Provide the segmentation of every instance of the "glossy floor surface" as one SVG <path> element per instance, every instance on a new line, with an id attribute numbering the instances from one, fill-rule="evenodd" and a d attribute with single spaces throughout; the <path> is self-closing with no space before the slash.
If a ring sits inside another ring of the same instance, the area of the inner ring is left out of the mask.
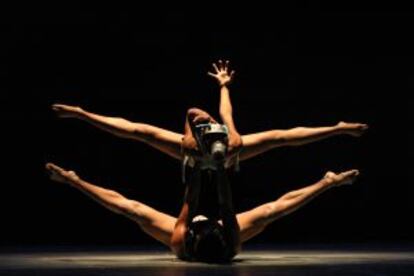
<path id="1" fill-rule="evenodd" d="M 329 249 L 285 249 L 247 250 L 236 257 L 233 263 L 225 265 L 217 265 L 198 263 L 188 263 L 177 260 L 173 255 L 166 251 L 141 251 L 97 251 L 91 250 L 80 252 L 68 251 L 50 252 L 38 252 L 4 252 L 0 253 L 0 275 L 336 275 L 414 275 L 414 251 L 409 248 L 399 249 L 388 249 L 382 250 L 378 247 L 374 249 L 357 249 L 353 248 Z"/>

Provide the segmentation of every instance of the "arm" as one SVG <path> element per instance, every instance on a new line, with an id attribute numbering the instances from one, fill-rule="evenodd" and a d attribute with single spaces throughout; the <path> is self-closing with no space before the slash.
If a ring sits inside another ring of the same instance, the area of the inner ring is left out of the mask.
<path id="1" fill-rule="evenodd" d="M 230 132 L 237 132 L 233 119 L 232 114 L 233 111 L 228 87 L 232 80 L 235 72 L 234 70 L 230 72 L 228 66 L 230 61 L 226 61 L 224 64 L 220 59 L 217 66 L 214 62 L 213 67 L 215 72 L 208 72 L 208 76 L 209 75 L 216 79 L 220 87 L 220 107 L 219 109 L 221 118 L 224 124 L 228 127 Z"/>
<path id="2" fill-rule="evenodd" d="M 207 73 L 213 77 L 217 80 L 220 87 L 220 107 L 219 109 L 221 118 L 224 124 L 228 127 L 229 131 L 229 151 L 231 152 L 238 151 L 241 147 L 242 143 L 241 138 L 236 128 L 233 118 L 233 110 L 231 102 L 230 93 L 228 86 L 231 82 L 233 78 L 235 72 L 234 70 L 230 72 L 228 66 L 230 61 L 226 61 L 224 64 L 220 59 L 217 66 L 214 62 L 213 66 L 215 73 L 209 72 Z"/>
<path id="3" fill-rule="evenodd" d="M 226 85 L 222 85 L 220 89 L 220 116 L 222 119 L 224 124 L 229 128 L 229 132 L 233 133 L 237 133 L 237 132 L 233 119 L 233 111 L 230 97 L 230 93 L 228 88 Z"/>

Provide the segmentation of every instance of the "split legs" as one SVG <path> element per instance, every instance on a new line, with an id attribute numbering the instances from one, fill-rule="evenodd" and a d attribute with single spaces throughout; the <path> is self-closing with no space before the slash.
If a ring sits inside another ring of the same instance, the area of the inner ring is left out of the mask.
<path id="1" fill-rule="evenodd" d="M 144 232 L 148 234 L 157 240 L 170 247 L 170 242 L 176 220 L 176 218 L 158 211 L 140 202 L 133 200 L 127 198 L 115 191 L 107 189 L 94 185 L 83 180 L 72 171 L 67 171 L 62 168 L 51 163 L 47 163 L 46 168 L 50 174 L 50 178 L 55 181 L 63 183 L 66 183 L 79 190 L 105 207 L 115 213 L 120 214 L 136 222 Z"/>
<path id="2" fill-rule="evenodd" d="M 359 170 L 352 170 L 337 174 L 329 171 L 321 180 L 312 185 L 293 191 L 287 193 L 275 201 L 269 202 L 259 206 L 251 210 L 238 214 L 237 218 L 240 228 L 241 241 L 244 242 L 255 236 L 264 230 L 267 225 L 276 220 L 296 210 L 304 205 L 329 188 L 346 184 L 351 184 L 359 174 Z"/>

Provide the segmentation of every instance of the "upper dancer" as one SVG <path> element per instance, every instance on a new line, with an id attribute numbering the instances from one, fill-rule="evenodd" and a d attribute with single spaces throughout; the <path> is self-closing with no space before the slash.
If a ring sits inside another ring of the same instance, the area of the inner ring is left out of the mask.
<path id="1" fill-rule="evenodd" d="M 177 133 L 144 123 L 134 123 L 121 118 L 104 116 L 89 112 L 79 107 L 57 104 L 52 106 L 59 117 L 80 119 L 101 129 L 123 138 L 133 139 L 149 145 L 174 158 L 183 162 L 183 168 L 189 167 L 189 172 L 183 174 L 186 185 L 184 202 L 178 218 L 156 210 L 141 202 L 129 199 L 114 191 L 103 188 L 82 180 L 75 172 L 66 170 L 52 163 L 46 165 L 52 180 L 69 184 L 83 192 L 110 210 L 123 215 L 135 221 L 143 231 L 169 247 L 180 259 L 192 261 L 223 262 L 231 260 L 240 250 L 243 243 L 261 232 L 273 221 L 297 209 L 330 188 L 352 183 L 359 174 L 358 170 L 351 170 L 340 173 L 327 172 L 320 180 L 310 186 L 287 193 L 274 201 L 268 202 L 250 210 L 236 214 L 233 208 L 230 185 L 225 171 L 232 166 L 237 167 L 239 162 L 253 157 L 275 148 L 283 146 L 299 146 L 337 135 L 348 135 L 359 137 L 369 127 L 365 124 L 340 122 L 332 126 L 311 128 L 307 127 L 298 127 L 286 130 L 271 130 L 242 136 L 238 133 L 233 119 L 230 93 L 228 87 L 234 76 L 234 71 L 229 72 L 229 62 L 219 61 L 208 74 L 218 81 L 220 89 L 220 115 L 223 125 L 219 123 L 205 111 L 195 108 L 188 109 L 186 116 L 184 134 Z M 200 192 L 206 185 L 214 188 L 217 197 L 216 212 L 204 212 L 199 203 L 203 200 Z"/>

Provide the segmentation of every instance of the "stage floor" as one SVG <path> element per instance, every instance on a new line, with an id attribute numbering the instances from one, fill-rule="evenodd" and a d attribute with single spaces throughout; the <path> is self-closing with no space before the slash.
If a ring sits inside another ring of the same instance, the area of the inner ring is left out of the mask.
<path id="1" fill-rule="evenodd" d="M 188 263 L 178 260 L 166 250 L 160 251 L 147 250 L 123 251 L 116 250 L 106 251 L 95 251 L 91 250 L 80 252 L 68 251 L 50 252 L 42 252 L 38 250 L 30 252 L 10 253 L 4 252 L 0 253 L 0 275 L 136 275 L 250 275 L 394 275 L 414 275 L 414 250 L 408 249 L 390 249 L 382 250 L 378 248 L 368 249 L 310 249 L 305 250 L 295 249 L 279 249 L 247 250 L 237 256 L 232 264 L 226 265 L 216 265 L 197 263 Z"/>

